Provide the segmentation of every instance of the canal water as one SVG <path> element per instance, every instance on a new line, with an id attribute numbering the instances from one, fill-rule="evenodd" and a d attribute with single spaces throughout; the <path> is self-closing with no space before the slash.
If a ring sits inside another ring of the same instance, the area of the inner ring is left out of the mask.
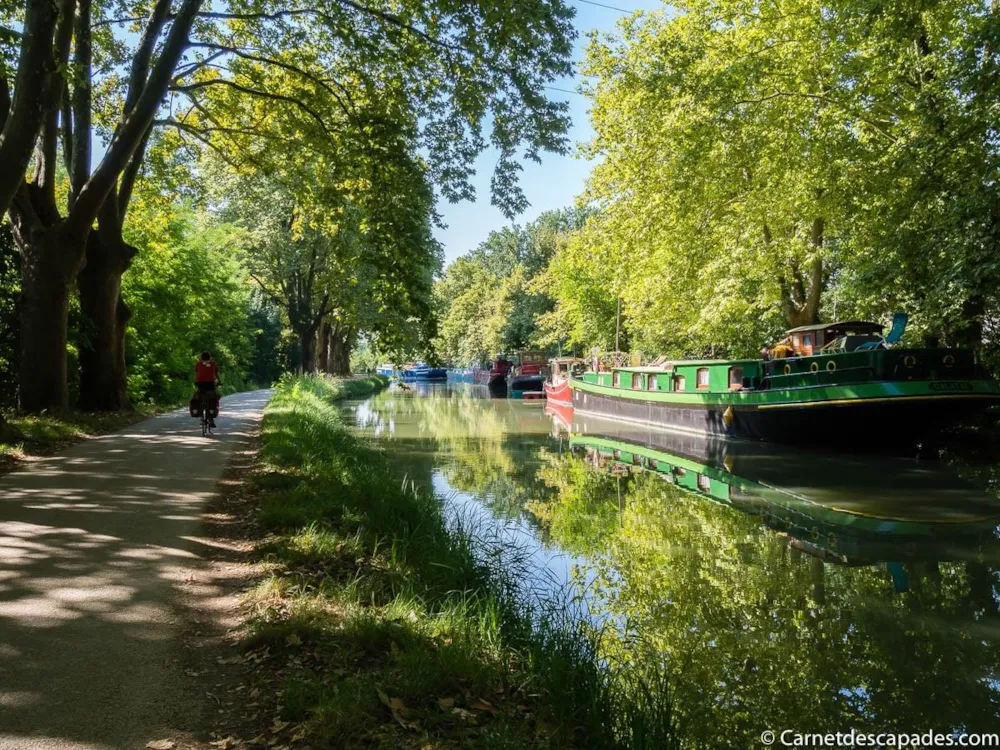
<path id="1" fill-rule="evenodd" d="M 489 398 L 484 387 L 459 384 L 389 391 L 344 406 L 357 428 L 388 443 L 394 465 L 407 480 L 432 486 L 449 510 L 515 540 L 529 552 L 535 575 L 524 583 L 562 601 L 584 600 L 592 616 L 614 624 L 602 654 L 610 663 L 638 670 L 652 662 L 668 671 L 670 690 L 683 733 L 696 747 L 757 747 L 764 730 L 926 732 L 997 731 L 1000 722 L 1000 502 L 976 483 L 964 481 L 944 466 L 905 460 L 819 454 L 760 444 L 732 443 L 623 426 L 536 403 Z"/>

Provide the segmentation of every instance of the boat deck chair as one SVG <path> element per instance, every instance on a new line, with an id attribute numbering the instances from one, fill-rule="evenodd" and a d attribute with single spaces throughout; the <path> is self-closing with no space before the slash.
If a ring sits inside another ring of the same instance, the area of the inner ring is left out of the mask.
<path id="1" fill-rule="evenodd" d="M 908 320 L 908 314 L 900 312 L 894 314 L 891 327 L 889 334 L 877 341 L 868 342 L 858 347 L 855 351 L 873 350 L 879 348 L 888 348 L 899 342 L 905 331 Z"/>

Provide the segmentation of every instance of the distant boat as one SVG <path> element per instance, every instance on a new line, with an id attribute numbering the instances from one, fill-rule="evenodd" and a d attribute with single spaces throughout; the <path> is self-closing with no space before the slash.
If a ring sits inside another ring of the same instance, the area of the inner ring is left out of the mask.
<path id="1" fill-rule="evenodd" d="M 474 370 L 470 368 L 453 368 L 447 370 L 447 379 L 449 382 L 474 383 Z"/>
<path id="2" fill-rule="evenodd" d="M 488 387 L 492 396 L 497 397 L 505 397 L 507 393 L 507 376 L 513 368 L 513 363 L 499 354 L 496 360 L 483 368 L 473 368 L 473 381 L 477 384 L 484 385 Z"/>
<path id="3" fill-rule="evenodd" d="M 446 368 L 431 368 L 425 363 L 419 362 L 403 368 L 401 376 L 404 381 L 415 382 L 427 382 L 446 381 L 448 376 Z"/>
<path id="4" fill-rule="evenodd" d="M 391 378 L 398 375 L 395 364 L 383 364 L 376 367 L 376 374 L 384 377 Z"/>
<path id="5" fill-rule="evenodd" d="M 508 394 L 510 399 L 537 399 L 542 400 L 546 399 L 545 384 L 545 379 L 541 372 L 547 358 L 544 351 L 521 351 L 520 356 L 520 365 L 514 369 L 513 374 L 508 377 Z"/>
<path id="6" fill-rule="evenodd" d="M 901 449 L 915 445 L 943 427 L 1000 403 L 1000 385 L 985 372 L 972 351 L 940 348 L 896 348 L 906 317 L 898 313 L 891 333 L 883 338 L 881 324 L 853 321 L 800 327 L 790 330 L 768 359 L 667 361 L 653 366 L 620 366 L 569 378 L 575 412 L 688 432 L 792 444 L 810 444 L 844 448 Z"/>

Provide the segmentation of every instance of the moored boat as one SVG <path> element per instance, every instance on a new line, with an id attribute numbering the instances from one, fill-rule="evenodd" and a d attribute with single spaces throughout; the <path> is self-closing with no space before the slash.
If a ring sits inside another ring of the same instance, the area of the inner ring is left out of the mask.
<path id="1" fill-rule="evenodd" d="M 420 362 L 403 368 L 401 376 L 404 381 L 419 382 L 438 382 L 447 380 L 447 370 L 443 368 L 431 368 L 425 363 Z"/>
<path id="2" fill-rule="evenodd" d="M 581 371 L 586 364 L 585 360 L 572 357 L 563 357 L 550 360 L 549 365 L 549 377 L 544 384 L 545 393 L 548 402 L 572 405 L 572 392 L 570 386 L 570 377 L 574 371 Z"/>
<path id="3" fill-rule="evenodd" d="M 889 336 L 881 338 L 882 326 L 876 323 L 846 322 L 791 329 L 773 357 L 755 360 L 684 360 L 643 367 L 611 367 L 608 371 L 590 372 L 570 379 L 575 412 L 696 433 L 792 444 L 815 444 L 845 448 L 862 447 L 899 448 L 921 442 L 943 427 L 1000 403 L 1000 386 L 982 370 L 971 350 L 893 347 L 902 331 L 897 319 Z"/>
<path id="4" fill-rule="evenodd" d="M 545 362 L 545 353 L 541 351 L 521 351 L 520 356 L 520 364 L 508 378 L 508 396 L 513 399 L 546 399 L 545 379 L 541 372 Z"/>
<path id="5" fill-rule="evenodd" d="M 397 376 L 398 372 L 395 365 L 391 364 L 383 364 L 376 367 L 376 374 L 384 377 L 391 378 Z"/>

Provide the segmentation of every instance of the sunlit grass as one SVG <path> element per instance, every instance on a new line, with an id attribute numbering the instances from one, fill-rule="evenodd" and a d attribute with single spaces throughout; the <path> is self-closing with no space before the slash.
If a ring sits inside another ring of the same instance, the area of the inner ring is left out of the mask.
<path id="1" fill-rule="evenodd" d="M 6 425 L 0 437 L 0 468 L 13 466 L 27 457 L 48 454 L 90 437 L 115 431 L 148 417 L 154 412 L 151 408 L 113 412 L 89 412 L 69 411 L 56 414 L 27 415 L 14 412 L 3 415 Z"/>
<path id="2" fill-rule="evenodd" d="M 675 747 L 676 735 L 666 691 L 644 679 L 613 674 L 603 664 L 599 649 L 602 633 L 567 607 L 544 605 L 521 585 L 531 574 L 528 558 L 501 540 L 476 538 L 476 529 L 458 522 L 445 525 L 439 499 L 413 482 L 403 483 L 390 470 L 390 458 L 375 444 L 344 427 L 336 400 L 370 392 L 384 384 L 376 379 L 287 378 L 280 383 L 264 417 L 258 486 L 263 490 L 258 519 L 271 536 L 262 550 L 276 571 L 246 596 L 252 614 L 247 626 L 248 643 L 307 652 L 308 657 L 287 681 L 282 698 L 286 720 L 305 722 L 315 746 L 421 747 L 440 741 L 463 747 Z M 383 697 L 400 702 L 406 708 L 392 714 Z"/>

